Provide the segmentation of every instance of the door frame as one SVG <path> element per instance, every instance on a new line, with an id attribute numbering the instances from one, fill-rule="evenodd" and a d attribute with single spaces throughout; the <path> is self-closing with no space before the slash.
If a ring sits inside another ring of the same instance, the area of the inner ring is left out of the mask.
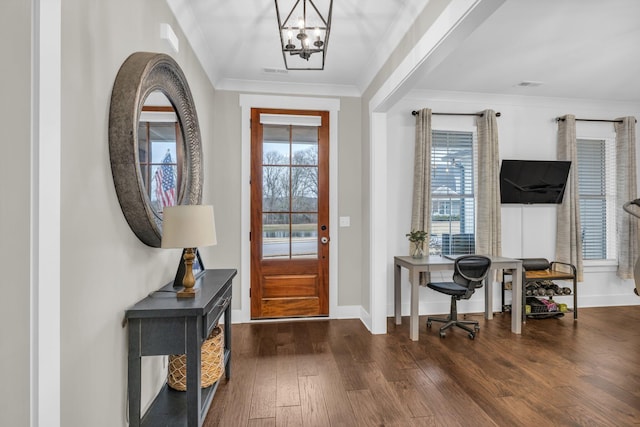
<path id="1" fill-rule="evenodd" d="M 251 198 L 250 184 L 251 152 L 251 135 L 250 120 L 252 108 L 267 108 L 301 110 L 322 110 L 329 111 L 329 121 L 330 131 L 329 140 L 329 221 L 334 227 L 330 228 L 329 283 L 329 318 L 357 317 L 359 313 L 353 313 L 350 306 L 342 311 L 338 305 L 338 233 L 336 229 L 338 222 L 338 119 L 338 113 L 340 109 L 340 100 L 336 98 L 322 98 L 258 95 L 240 94 L 239 104 L 242 110 L 241 118 L 242 132 L 241 139 L 242 143 L 241 188 L 241 235 L 240 296 L 241 306 L 240 310 L 234 310 L 234 321 L 243 323 L 261 321 L 265 320 L 251 320 L 250 303 L 251 268 L 250 263 L 250 243 L 249 239 Z"/>

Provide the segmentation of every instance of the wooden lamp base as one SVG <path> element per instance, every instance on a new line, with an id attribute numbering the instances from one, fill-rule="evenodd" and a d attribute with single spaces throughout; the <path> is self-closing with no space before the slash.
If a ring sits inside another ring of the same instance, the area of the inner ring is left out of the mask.
<path id="1" fill-rule="evenodd" d="M 194 298 L 199 290 L 194 287 L 195 283 L 195 279 L 193 273 L 193 264 L 195 257 L 195 248 L 187 248 L 183 256 L 185 268 L 185 272 L 182 283 L 184 288 L 180 291 L 177 292 L 177 298 Z"/>

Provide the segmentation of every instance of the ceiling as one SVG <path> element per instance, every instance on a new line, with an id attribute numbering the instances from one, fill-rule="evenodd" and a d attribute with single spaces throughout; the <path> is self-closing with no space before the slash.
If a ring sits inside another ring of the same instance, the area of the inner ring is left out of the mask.
<path id="1" fill-rule="evenodd" d="M 436 66 L 415 79 L 415 89 L 608 100 L 640 102 L 640 0 L 505 0 L 503 4 L 483 22 Z M 360 96 L 420 13 L 431 0 L 335 0 L 325 69 L 321 71 L 286 71 L 280 46 L 274 0 L 167 0 L 216 89 L 327 93 Z M 285 9 L 295 0 L 279 0 L 280 8 Z M 329 0 L 314 0 L 321 9 Z M 521 87 L 521 82 L 533 82 Z"/>

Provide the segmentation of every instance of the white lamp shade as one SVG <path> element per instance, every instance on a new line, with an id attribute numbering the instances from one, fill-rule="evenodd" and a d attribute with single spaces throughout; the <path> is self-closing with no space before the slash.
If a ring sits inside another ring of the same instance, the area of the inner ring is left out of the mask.
<path id="1" fill-rule="evenodd" d="M 216 237 L 213 206 L 209 205 L 180 205 L 176 206 L 163 207 L 163 232 L 161 244 L 161 248 L 193 248 L 213 245 L 217 244 Z"/>

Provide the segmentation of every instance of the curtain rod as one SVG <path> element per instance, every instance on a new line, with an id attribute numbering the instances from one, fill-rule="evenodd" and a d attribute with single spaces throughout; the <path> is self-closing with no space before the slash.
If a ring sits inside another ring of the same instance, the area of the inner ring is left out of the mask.
<path id="1" fill-rule="evenodd" d="M 618 120 L 598 119 L 583 119 L 577 118 L 574 120 L 578 121 L 595 122 L 606 122 L 617 123 L 621 123 L 624 121 L 620 119 Z M 565 117 L 558 117 L 557 116 L 556 121 L 565 121 Z M 637 124 L 637 119 L 635 119 L 635 120 Z"/>
<path id="2" fill-rule="evenodd" d="M 442 115 L 461 116 L 483 116 L 483 113 L 443 113 L 433 112 L 432 115 Z M 412 115 L 415 116 L 419 113 L 415 109 L 413 112 L 412 110 Z M 496 117 L 500 117 L 501 113 L 500 112 L 496 112 Z"/>

